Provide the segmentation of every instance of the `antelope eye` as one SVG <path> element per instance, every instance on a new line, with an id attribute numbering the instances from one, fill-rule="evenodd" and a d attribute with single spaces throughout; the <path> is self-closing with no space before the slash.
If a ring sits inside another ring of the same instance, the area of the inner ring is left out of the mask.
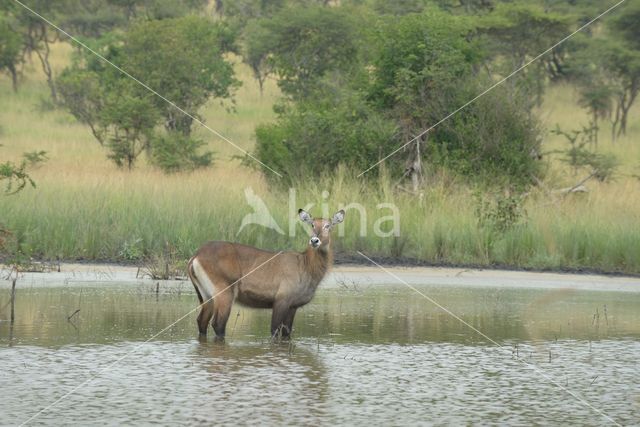
<path id="1" fill-rule="evenodd" d="M 324 224 L 323 227 L 324 229 L 328 229 L 330 228 L 330 224 L 326 223 L 328 224 Z"/>

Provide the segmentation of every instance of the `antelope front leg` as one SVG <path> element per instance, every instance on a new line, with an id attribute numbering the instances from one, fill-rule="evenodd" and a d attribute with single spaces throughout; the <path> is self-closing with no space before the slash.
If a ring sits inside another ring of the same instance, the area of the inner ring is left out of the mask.
<path id="1" fill-rule="evenodd" d="M 271 333 L 272 337 L 276 337 L 280 333 L 283 337 L 289 335 L 290 331 L 286 323 L 290 311 L 293 310 L 295 314 L 295 309 L 291 309 L 288 302 L 284 301 L 280 301 L 275 303 L 274 303 L 272 315 L 271 328 Z M 290 317 L 293 319 L 293 316 Z"/>
<path id="2" fill-rule="evenodd" d="M 292 333 L 294 317 L 297 309 L 295 308 L 289 308 L 289 309 L 286 315 L 283 323 L 282 334 L 284 337 L 288 337 Z"/>

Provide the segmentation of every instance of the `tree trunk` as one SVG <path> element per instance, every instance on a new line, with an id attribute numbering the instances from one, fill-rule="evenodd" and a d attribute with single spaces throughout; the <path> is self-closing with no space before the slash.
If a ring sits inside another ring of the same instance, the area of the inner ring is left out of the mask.
<path id="1" fill-rule="evenodd" d="M 617 138 L 617 131 L 618 125 L 620 118 L 620 108 L 619 104 L 617 104 L 615 109 L 615 113 L 612 119 L 611 118 L 612 129 L 611 133 L 612 132 L 611 136 L 612 138 L 612 142 L 615 143 Z"/>
<path id="2" fill-rule="evenodd" d="M 626 105 L 622 106 L 620 119 L 618 131 L 618 137 L 622 135 L 626 135 L 627 122 L 628 116 L 629 111 L 632 105 L 633 99 L 636 96 L 633 96 Z"/>
<path id="3" fill-rule="evenodd" d="M 18 74 L 14 64 L 9 64 L 8 69 L 11 75 L 13 91 L 17 93 L 18 89 Z"/>
<path id="4" fill-rule="evenodd" d="M 617 135 L 619 137 L 626 134 L 628 114 L 637 96 L 640 89 L 640 82 L 636 82 L 634 81 L 629 89 L 624 94 L 621 98 L 619 102 L 620 114 L 619 121 L 619 125 Z"/>
<path id="5" fill-rule="evenodd" d="M 598 119 L 598 115 L 596 110 L 594 108 L 593 112 L 593 116 L 594 134 L 594 145 L 596 151 L 598 147 L 598 136 L 599 132 Z"/>
<path id="6" fill-rule="evenodd" d="M 218 16 L 223 16 L 224 12 L 224 4 L 222 0 L 215 0 L 215 11 Z"/>
<path id="7" fill-rule="evenodd" d="M 411 169 L 411 174 L 412 188 L 413 192 L 417 194 L 419 190 L 422 180 L 422 163 L 420 145 L 422 142 L 422 138 L 418 138 L 415 143 L 414 157 L 410 165 Z M 426 135 L 425 138 L 426 141 Z"/>
<path id="8" fill-rule="evenodd" d="M 623 107 L 620 119 L 620 120 L 617 137 L 618 136 L 619 137 L 625 135 L 626 135 L 626 131 L 627 119 L 628 109 L 624 108 Z"/>
<path id="9" fill-rule="evenodd" d="M 265 79 L 260 77 L 256 80 L 258 80 L 259 86 L 260 95 L 261 99 L 263 97 L 263 93 L 264 89 L 263 88 Z"/>
<path id="10" fill-rule="evenodd" d="M 50 89 L 52 100 L 54 104 L 58 104 L 57 92 L 53 76 L 53 70 L 51 66 L 49 61 L 50 49 L 49 43 L 45 35 L 42 41 L 44 48 L 42 51 L 39 49 L 35 49 L 35 51 L 40 60 L 42 68 L 47 80 L 47 83 Z"/>

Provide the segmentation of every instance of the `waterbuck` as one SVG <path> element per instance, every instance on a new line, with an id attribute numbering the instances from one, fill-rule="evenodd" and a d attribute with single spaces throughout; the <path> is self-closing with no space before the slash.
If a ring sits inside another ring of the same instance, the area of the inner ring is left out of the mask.
<path id="1" fill-rule="evenodd" d="M 331 220 L 314 218 L 304 210 L 299 209 L 299 218 L 312 227 L 311 237 L 304 252 L 272 252 L 237 243 L 218 241 L 206 242 L 188 262 L 188 274 L 193 284 L 202 307 L 197 319 L 200 336 L 206 336 L 210 320 L 218 340 L 224 338 L 226 325 L 234 301 L 249 307 L 260 308 L 272 308 L 271 333 L 273 337 L 279 334 L 285 338 L 290 335 L 296 310 L 311 301 L 320 282 L 327 272 L 333 261 L 330 233 L 333 226 L 343 221 L 345 213 L 342 209 L 336 213 Z"/>

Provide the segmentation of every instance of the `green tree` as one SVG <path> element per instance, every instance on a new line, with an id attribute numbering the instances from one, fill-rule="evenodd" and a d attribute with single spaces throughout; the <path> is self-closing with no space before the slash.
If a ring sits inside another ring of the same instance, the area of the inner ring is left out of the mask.
<path id="1" fill-rule="evenodd" d="M 429 9 L 425 13 L 408 15 L 397 18 L 384 18 L 376 28 L 376 37 L 373 44 L 376 48 L 371 81 L 368 89 L 370 101 L 394 120 L 398 124 L 399 140 L 409 141 L 426 129 L 434 125 L 451 111 L 471 98 L 473 93 L 467 82 L 476 78 L 471 74 L 475 64 L 479 63 L 476 43 L 470 43 L 467 37 L 472 28 L 467 20 L 435 9 Z M 404 168 L 411 177 L 415 191 L 423 175 L 422 163 L 429 134 L 424 134 L 404 149 L 407 160 Z"/>
<path id="2" fill-rule="evenodd" d="M 578 51 L 574 53 L 568 65 L 569 71 L 569 76 L 577 85 L 581 94 L 581 102 L 594 114 L 600 117 L 611 117 L 613 140 L 626 133 L 629 112 L 637 97 L 640 92 L 640 50 L 634 49 L 632 44 L 625 40 L 614 37 L 584 39 Z"/>
<path id="3" fill-rule="evenodd" d="M 0 181 L 6 181 L 5 193 L 10 194 L 14 194 L 20 191 L 28 184 L 35 188 L 35 183 L 26 171 L 26 161 L 23 161 L 19 166 L 14 163 L 8 161 L 0 164 Z"/>
<path id="4" fill-rule="evenodd" d="M 5 71 L 11 76 L 14 91 L 17 91 L 18 87 L 18 80 L 19 66 L 22 61 L 22 42 L 21 38 L 11 27 L 6 16 L 0 12 L 0 72 Z"/>
<path id="5" fill-rule="evenodd" d="M 341 8 L 325 7 L 312 5 L 289 7 L 283 9 L 271 18 L 265 20 L 261 23 L 270 34 L 269 40 L 271 55 L 270 59 L 273 69 L 279 78 L 278 84 L 285 93 L 294 97 L 301 97 L 311 91 L 314 83 L 332 70 L 345 70 L 352 65 L 357 54 L 355 24 L 350 14 L 345 13 Z"/>
<path id="6" fill-rule="evenodd" d="M 616 96 L 616 104 L 614 120 L 614 132 L 617 127 L 618 136 L 626 133 L 629 112 L 640 91 L 640 6 L 637 2 L 626 6 L 623 13 L 618 15 L 611 23 L 610 27 L 619 42 L 613 45 L 614 41 L 609 40 L 612 44 L 611 49 L 607 58 L 609 67 L 608 68 L 613 74 Z"/>
<path id="7" fill-rule="evenodd" d="M 270 59 L 272 48 L 275 44 L 271 39 L 272 33 L 263 24 L 261 20 L 254 19 L 248 22 L 244 29 L 243 36 L 244 40 L 242 57 L 244 62 L 251 68 L 254 77 L 259 85 L 261 95 L 262 94 L 264 83 L 269 75 L 273 73 L 273 67 Z"/>
<path id="8" fill-rule="evenodd" d="M 612 99 L 613 91 L 605 82 L 593 82 L 588 85 L 581 85 L 580 92 L 579 104 L 588 111 L 591 117 L 591 125 L 594 130 L 594 144 L 597 148 L 598 143 L 599 127 L 599 119 L 605 119 L 611 117 L 612 105 Z"/>
<path id="9" fill-rule="evenodd" d="M 11 0 L 0 0 L 0 9 L 11 17 L 10 25 L 12 31 L 19 35 L 22 41 L 22 54 L 30 58 L 34 53 L 38 59 L 50 90 L 51 98 L 54 103 L 58 102 L 57 88 L 55 82 L 54 70 L 50 62 L 51 44 L 62 39 L 62 35 L 39 17 Z M 28 3 L 30 8 L 50 20 L 56 21 L 62 16 L 77 6 L 77 0 L 59 0 L 55 1 L 41 0 L 35 0 Z"/>
<path id="10" fill-rule="evenodd" d="M 177 172 L 184 170 L 192 170 L 203 167 L 209 166 L 213 160 L 213 153 L 209 151 L 202 154 L 198 154 L 199 149 L 207 144 L 202 141 L 178 132 L 168 132 L 164 134 L 157 134 L 151 141 L 150 150 L 152 163 L 167 173 Z"/>
<path id="11" fill-rule="evenodd" d="M 93 38 L 97 38 L 105 34 L 118 28 L 125 28 L 128 24 L 127 14 L 125 9 L 118 6 L 107 0 L 84 0 L 82 1 L 77 1 L 74 6 L 67 9 L 64 14 L 57 17 L 57 24 L 75 36 L 80 36 Z"/>
<path id="12" fill-rule="evenodd" d="M 214 24 L 203 18 L 189 16 L 182 18 L 142 22 L 134 26 L 127 34 L 121 54 L 122 68 L 186 111 L 195 118 L 199 109 L 209 98 L 230 99 L 233 91 L 240 83 L 235 78 L 232 64 L 224 58 L 223 54 L 235 49 L 234 41 L 236 34 L 224 23 Z M 193 119 L 175 108 L 159 97 L 153 97 L 152 101 L 163 116 L 165 128 L 170 131 L 179 131 L 186 135 L 190 135 Z M 133 92 L 139 97 L 148 96 L 148 90 L 138 85 Z"/>
<path id="13" fill-rule="evenodd" d="M 117 8 L 123 15 L 126 21 L 133 21 L 140 18 L 144 18 L 150 20 L 154 20 L 176 18 L 184 16 L 195 11 L 202 10 L 207 3 L 207 0 L 105 0 L 93 0 L 94 2 L 101 3 Z"/>
<path id="14" fill-rule="evenodd" d="M 363 99 L 361 92 L 342 87 L 325 87 L 312 96 L 282 111 L 276 123 L 261 125 L 256 128 L 256 157 L 275 168 L 285 176 L 286 183 L 293 179 L 319 175 L 334 170 L 341 164 L 347 164 L 355 170 L 363 170 L 379 158 L 390 141 L 397 141 L 395 124 L 374 108 Z"/>
<path id="15" fill-rule="evenodd" d="M 414 13 L 419 13 L 423 12 L 429 2 L 428 0 L 398 0 L 394 1 L 380 0 L 373 0 L 373 7 L 376 12 L 383 14 L 398 15 L 402 15 Z"/>
<path id="16" fill-rule="evenodd" d="M 202 145 L 189 138 L 193 119 L 166 101 L 170 100 L 193 117 L 197 117 L 199 108 L 211 98 L 228 99 L 237 85 L 232 66 L 223 56 L 233 45 L 233 34 L 222 24 L 214 24 L 203 18 L 190 16 L 158 21 L 145 21 L 135 24 L 126 34 L 106 37 L 93 43 L 92 48 L 160 94 L 161 98 L 95 56 L 82 51 L 78 53 L 72 66 L 66 69 L 58 81 L 65 106 L 79 121 L 88 125 L 97 141 L 109 149 L 109 157 L 119 166 L 133 167 L 138 156 L 144 152 L 150 153 L 152 159 L 164 159 L 154 163 L 160 166 L 167 163 L 166 157 L 173 147 L 177 165 L 183 164 L 186 169 L 211 163 L 211 153 L 197 154 L 196 150 Z M 153 155 L 154 150 L 163 150 L 163 154 Z M 164 170 L 176 170 L 175 165 Z M 179 132 L 184 138 L 175 137 Z M 167 134 L 162 134 L 161 125 Z M 182 142 L 184 147 L 176 148 Z"/>
<path id="17" fill-rule="evenodd" d="M 238 22 L 240 26 L 244 26 L 248 22 L 254 19 L 271 17 L 276 13 L 289 4 L 294 3 L 290 0 L 216 0 L 216 6 L 220 3 L 218 11 L 223 11 L 225 18 Z M 297 3 L 305 3 L 305 0 L 293 0 Z"/>
<path id="18" fill-rule="evenodd" d="M 507 75 L 550 47 L 568 34 L 571 27 L 572 21 L 570 17 L 544 9 L 541 5 L 530 2 L 517 1 L 508 3 L 497 3 L 493 10 L 479 20 L 479 33 L 487 37 L 487 51 L 491 60 L 486 65 L 491 67 L 493 73 Z M 523 69 L 518 76 L 509 81 L 515 89 L 517 87 L 524 92 L 523 95 L 534 94 L 533 100 L 540 104 L 545 87 L 545 79 L 548 73 L 553 77 L 558 73 L 562 56 L 560 49 L 556 49 L 543 61 L 539 61 Z"/>
<path id="19" fill-rule="evenodd" d="M 261 161 L 276 166 L 291 176 L 314 176 L 331 170 L 341 163 L 362 171 L 435 124 L 491 84 L 490 76 L 484 75 L 481 66 L 483 60 L 481 39 L 472 37 L 475 27 L 467 17 L 455 16 L 431 7 L 423 13 L 398 16 L 387 15 L 364 22 L 368 30 L 367 43 L 360 41 L 353 45 L 368 52 L 355 52 L 349 67 L 342 67 L 339 63 L 328 69 L 319 69 L 319 76 L 311 75 L 306 89 L 277 107 L 278 119 L 276 123 L 256 128 L 256 154 Z M 443 167 L 472 178 L 490 178 L 495 182 L 498 177 L 516 184 L 527 184 L 538 171 L 539 164 L 535 155 L 540 143 L 540 129 L 528 106 L 513 95 L 508 87 L 499 87 L 405 148 L 405 156 L 395 155 L 388 159 L 392 173 L 410 175 L 416 189 L 420 184 L 423 161 L 434 167 Z"/>
<path id="20" fill-rule="evenodd" d="M 4 193 L 7 194 L 14 194 L 25 188 L 28 183 L 33 187 L 35 187 L 35 183 L 28 173 L 27 171 L 28 161 L 25 159 L 18 165 L 10 161 L 6 161 L 0 164 L 0 181 L 6 181 Z M 0 231 L 2 231 L 1 227 Z"/>

